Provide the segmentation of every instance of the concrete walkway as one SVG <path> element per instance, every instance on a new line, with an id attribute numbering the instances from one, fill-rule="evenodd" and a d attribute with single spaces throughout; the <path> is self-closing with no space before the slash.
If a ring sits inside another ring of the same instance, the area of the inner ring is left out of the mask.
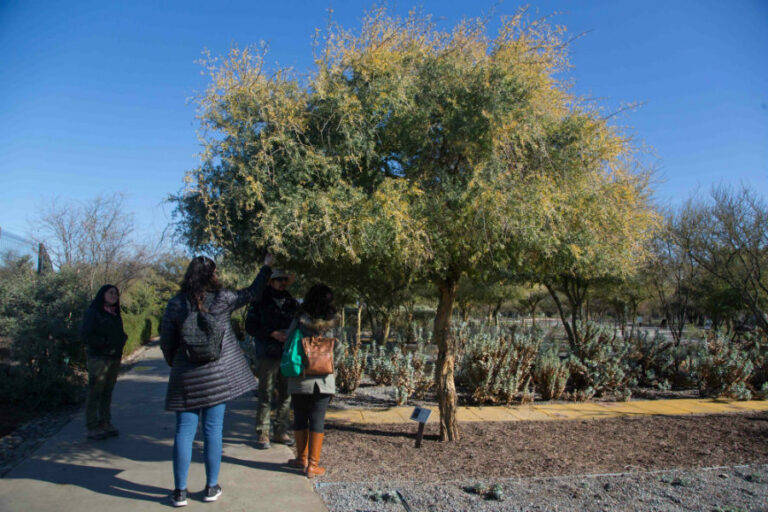
<path id="1" fill-rule="evenodd" d="M 122 431 L 119 437 L 97 442 L 86 441 L 83 414 L 79 414 L 59 432 L 44 443 L 35 453 L 0 480 L 0 512 L 55 512 L 166 510 L 171 508 L 169 497 L 173 484 L 171 456 L 176 415 L 164 411 L 164 398 L 169 370 L 162 359 L 159 348 L 153 347 L 145 352 L 139 362 L 128 372 L 120 376 L 113 398 L 113 423 Z M 199 431 L 189 476 L 190 500 L 185 510 L 260 511 L 327 511 L 308 478 L 282 464 L 293 455 L 288 447 L 277 445 L 269 450 L 254 449 L 255 397 L 247 395 L 228 404 L 224 429 L 224 445 L 220 480 L 224 493 L 216 503 L 202 503 L 201 495 L 205 482 Z"/>
<path id="2" fill-rule="evenodd" d="M 641 400 L 625 402 L 603 402 L 559 403 L 535 405 L 513 406 L 459 407 L 457 413 L 458 420 L 469 422 L 498 421 L 544 421 L 609 418 L 654 415 L 692 415 L 768 411 L 768 401 L 739 401 L 704 399 L 676 399 L 672 400 Z M 344 422 L 373 424 L 409 422 L 413 407 L 394 407 L 385 409 L 351 410 L 329 410 L 325 419 Z M 429 407 L 432 411 L 429 422 L 439 420 L 438 407 Z"/>

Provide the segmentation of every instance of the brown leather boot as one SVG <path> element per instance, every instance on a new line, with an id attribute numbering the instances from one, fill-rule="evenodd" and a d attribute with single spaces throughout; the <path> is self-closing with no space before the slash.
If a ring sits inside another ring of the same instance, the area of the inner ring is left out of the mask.
<path id="1" fill-rule="evenodd" d="M 308 463 L 308 452 L 309 430 L 305 429 L 306 430 L 296 430 L 294 433 L 296 444 L 296 458 L 289 460 L 287 464 L 292 467 L 298 468 L 304 470 L 306 470 Z"/>
<path id="2" fill-rule="evenodd" d="M 306 475 L 308 478 L 312 478 L 316 476 L 321 476 L 325 474 L 326 469 L 318 466 L 323 444 L 324 433 L 309 432 L 309 450 L 308 465 L 306 471 Z"/>

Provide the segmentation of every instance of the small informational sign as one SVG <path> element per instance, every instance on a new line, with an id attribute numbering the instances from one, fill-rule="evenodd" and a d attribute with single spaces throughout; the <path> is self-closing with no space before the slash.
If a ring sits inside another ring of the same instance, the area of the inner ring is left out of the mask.
<path id="1" fill-rule="evenodd" d="M 424 428 L 427 421 L 431 413 L 430 409 L 418 407 L 415 407 L 410 417 L 410 419 L 419 423 L 419 424 L 415 446 L 416 448 L 420 448 L 422 443 Z"/>
<path id="2" fill-rule="evenodd" d="M 426 423 L 432 411 L 427 408 L 415 407 L 410 417 L 411 420 L 416 421 L 420 423 Z"/>

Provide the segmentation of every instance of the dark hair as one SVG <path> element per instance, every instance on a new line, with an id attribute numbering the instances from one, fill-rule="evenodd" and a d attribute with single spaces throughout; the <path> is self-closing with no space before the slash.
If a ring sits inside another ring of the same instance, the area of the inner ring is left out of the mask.
<path id="1" fill-rule="evenodd" d="M 116 306 L 117 315 L 120 316 L 120 310 L 119 289 L 114 285 L 108 284 L 104 284 L 98 291 L 96 295 L 90 304 L 89 308 L 99 310 L 99 311 L 103 310 L 104 304 L 104 296 L 107 291 L 114 288 L 118 294 L 118 300 Z"/>
<path id="2" fill-rule="evenodd" d="M 333 303 L 333 292 L 326 284 L 316 284 L 309 289 L 304 298 L 302 305 L 302 310 L 308 314 L 313 318 L 321 318 L 327 320 L 333 319 L 336 314 L 336 309 Z"/>
<path id="3" fill-rule="evenodd" d="M 206 292 L 218 290 L 222 287 L 214 274 L 216 267 L 215 262 L 210 258 L 203 256 L 197 256 L 191 260 L 186 271 L 181 287 L 181 291 L 193 304 L 197 305 L 198 309 L 204 310 L 203 303 Z"/>

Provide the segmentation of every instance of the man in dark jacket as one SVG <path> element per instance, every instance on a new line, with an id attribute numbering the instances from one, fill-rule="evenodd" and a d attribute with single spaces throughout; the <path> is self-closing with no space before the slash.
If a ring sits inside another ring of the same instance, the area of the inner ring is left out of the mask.
<path id="1" fill-rule="evenodd" d="M 277 404 L 275 415 L 273 442 L 292 445 L 293 441 L 288 434 L 290 423 L 290 396 L 287 392 L 286 381 L 280 372 L 280 361 L 288 329 L 298 308 L 298 303 L 287 290 L 290 283 L 290 276 L 281 270 L 274 270 L 269 283 L 260 301 L 252 304 L 246 318 L 246 330 L 254 339 L 257 364 L 258 390 L 258 404 L 256 424 L 257 438 L 257 447 L 265 449 L 270 447 L 270 414 L 272 398 L 277 392 Z"/>

